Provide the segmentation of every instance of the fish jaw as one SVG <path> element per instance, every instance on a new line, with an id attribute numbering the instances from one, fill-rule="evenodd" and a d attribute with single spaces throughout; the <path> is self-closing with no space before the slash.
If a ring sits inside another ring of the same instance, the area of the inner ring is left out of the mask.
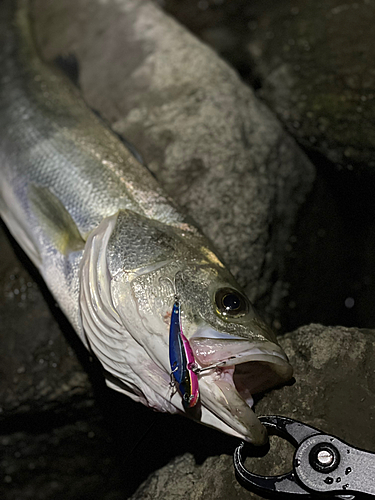
<path id="1" fill-rule="evenodd" d="M 197 364 L 200 368 L 199 383 L 201 405 L 213 414 L 225 425 L 224 430 L 228 433 L 228 425 L 234 434 L 255 445 L 263 445 L 267 440 L 267 433 L 252 409 L 254 395 L 286 382 L 292 377 L 292 369 L 288 362 L 287 357 L 279 346 L 268 341 L 255 343 L 244 340 L 229 340 L 221 338 L 192 338 L 190 341 Z M 206 423 L 204 417 L 204 412 L 202 412 L 202 423 Z M 216 423 L 216 428 L 220 428 L 220 424 Z"/>
<path id="2" fill-rule="evenodd" d="M 264 445 L 267 441 L 267 434 L 266 430 L 262 425 L 251 408 L 239 395 L 233 383 L 233 375 L 234 369 L 220 369 L 213 374 L 201 376 L 200 382 L 200 390 L 201 404 L 219 419 L 216 423 L 216 428 L 239 437 L 255 445 Z M 204 414 L 202 411 L 202 424 L 206 423 L 204 419 Z"/>

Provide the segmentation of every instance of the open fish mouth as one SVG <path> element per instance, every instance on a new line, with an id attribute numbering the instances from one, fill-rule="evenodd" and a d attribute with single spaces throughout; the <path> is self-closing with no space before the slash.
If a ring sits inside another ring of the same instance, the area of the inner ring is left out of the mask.
<path id="1" fill-rule="evenodd" d="M 268 341 L 253 342 L 236 337 L 227 340 L 230 336 L 226 335 L 221 338 L 197 338 L 193 336 L 190 341 L 198 368 L 201 403 L 226 425 L 231 428 L 232 434 L 240 437 L 256 445 L 263 445 L 267 439 L 267 433 L 251 408 L 254 403 L 253 396 L 287 382 L 292 376 L 292 369 L 284 352 L 278 345 Z"/>

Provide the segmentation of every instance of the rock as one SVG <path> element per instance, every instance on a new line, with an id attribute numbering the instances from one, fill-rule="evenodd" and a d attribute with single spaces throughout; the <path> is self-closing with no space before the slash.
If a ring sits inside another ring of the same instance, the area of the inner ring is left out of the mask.
<path id="1" fill-rule="evenodd" d="M 106 500 L 119 500 L 124 498 L 123 491 L 123 480 L 120 469 L 116 464 L 116 456 L 112 439 L 101 423 L 97 413 L 93 412 L 90 421 L 80 420 L 57 426 L 52 430 L 44 428 L 34 432 L 25 430 L 12 433 L 0 438 L 1 449 L 2 447 L 0 494 L 4 500 L 17 499 L 68 499 L 88 498 Z M 111 484 L 111 492 L 108 491 L 108 483 Z M 105 474 L 107 481 L 102 481 Z"/>
<path id="2" fill-rule="evenodd" d="M 229 2 L 205 1 L 205 10 L 201 9 L 202 2 L 191 2 L 187 0 L 163 0 L 163 7 L 224 57 L 258 93 L 278 115 L 294 137 L 308 149 L 321 152 L 340 168 L 344 167 L 350 170 L 361 166 L 374 167 L 373 155 L 375 140 L 375 134 L 372 119 L 374 112 L 374 74 L 371 64 L 374 53 L 372 41 L 372 21 L 374 14 L 374 4 L 369 1 L 357 2 L 353 0 L 341 4 L 333 0 L 274 2 L 270 0 L 251 2 L 244 0 L 233 0 Z"/>
<path id="3" fill-rule="evenodd" d="M 337 165 L 349 169 L 365 166 L 374 167 L 375 131 L 372 118 L 375 111 L 375 75 L 371 63 L 375 55 L 373 40 L 373 20 L 375 13 L 375 4 L 369 1 L 359 2 L 352 0 L 341 4 L 334 0 L 314 0 L 302 1 L 296 0 L 292 2 L 253 2 L 247 14 L 256 18 L 253 31 L 248 39 L 248 48 L 262 83 L 259 93 L 266 101 L 300 143 L 308 148 L 317 150 Z"/>
<path id="4" fill-rule="evenodd" d="M 243 492 L 240 486 L 236 481 L 233 474 L 232 460 L 229 456 L 210 457 L 200 466 L 196 465 L 194 458 L 190 453 L 178 458 L 150 477 L 131 498 L 133 500 L 169 500 L 176 497 L 182 500 L 198 500 L 203 498 L 208 500 L 215 499 L 225 499 L 230 498 L 235 500 L 240 499 L 249 498 L 248 491 Z"/>
<path id="5" fill-rule="evenodd" d="M 137 0 L 109 1 L 67 0 L 55 3 L 39 0 L 35 4 L 34 15 L 39 43 L 46 60 L 53 60 L 60 55 L 73 53 L 78 59 L 80 71 L 79 83 L 86 101 L 104 117 L 115 130 L 135 145 L 167 192 L 185 209 L 213 242 L 224 260 L 254 301 L 264 298 L 264 303 L 270 302 L 274 274 L 280 270 L 286 241 L 297 210 L 311 186 L 314 175 L 312 166 L 268 110 L 240 80 L 234 71 L 210 50 L 151 2 Z"/>
<path id="6" fill-rule="evenodd" d="M 259 84 L 257 76 L 254 72 L 253 62 L 250 57 L 247 47 L 252 28 L 256 22 L 253 11 L 258 6 L 257 2 L 249 2 L 245 0 L 205 0 L 197 2 L 191 2 L 191 0 L 157 0 L 163 9 L 185 26 L 201 40 L 210 46 L 238 72 L 242 78 L 253 88 L 258 88 Z M 261 2 L 258 9 L 261 10 Z"/>
<path id="7" fill-rule="evenodd" d="M 375 369 L 374 364 L 375 330 L 338 327 L 327 327 L 320 325 L 308 325 L 300 328 L 292 333 L 280 338 L 280 343 L 287 353 L 294 368 L 295 384 L 267 394 L 258 404 L 257 414 L 281 414 L 300 420 L 334 434 L 356 446 L 375 450 L 375 429 L 372 423 L 375 417 Z"/>
<path id="8" fill-rule="evenodd" d="M 375 416 L 375 330 L 359 330 L 354 328 L 334 327 L 326 327 L 319 325 L 308 325 L 280 338 L 280 343 L 288 354 L 295 369 L 296 384 L 271 391 L 260 400 L 256 407 L 257 414 L 270 415 L 281 415 L 296 419 L 318 428 L 325 432 L 333 434 L 355 446 L 370 450 L 375 450 L 375 431 L 373 423 Z M 235 480 L 231 456 L 210 456 L 201 466 L 197 464 L 191 455 L 185 455 L 177 458 L 165 467 L 151 475 L 133 496 L 131 500 L 168 500 L 175 497 L 178 486 L 178 497 L 182 500 L 197 500 L 201 498 L 208 500 L 231 498 L 235 499 L 260 498 L 239 486 Z M 257 473 L 276 475 L 286 472 L 291 469 L 292 447 L 280 438 L 271 438 L 271 450 L 265 457 L 259 460 L 253 459 L 247 466 Z"/>

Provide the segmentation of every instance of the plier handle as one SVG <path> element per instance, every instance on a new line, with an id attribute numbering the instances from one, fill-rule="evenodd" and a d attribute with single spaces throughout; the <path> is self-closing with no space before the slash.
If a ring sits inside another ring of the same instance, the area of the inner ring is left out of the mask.
<path id="1" fill-rule="evenodd" d="M 246 488 L 265 498 L 286 499 L 316 499 L 325 497 L 346 500 L 361 498 L 375 498 L 375 454 L 351 446 L 334 436 L 326 434 L 316 428 L 286 417 L 278 416 L 267 416 L 259 418 L 270 434 L 277 435 L 287 440 L 296 448 L 293 460 L 293 470 L 288 473 L 277 476 L 261 476 L 253 473 L 246 469 L 244 465 L 245 458 L 250 455 L 253 447 L 253 455 L 257 456 L 256 447 L 243 443 L 237 447 L 234 454 L 234 466 L 238 480 Z"/>

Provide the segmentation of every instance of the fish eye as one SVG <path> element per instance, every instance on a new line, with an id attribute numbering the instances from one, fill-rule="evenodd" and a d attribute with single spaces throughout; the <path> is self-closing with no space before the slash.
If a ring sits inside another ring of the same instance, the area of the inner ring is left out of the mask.
<path id="1" fill-rule="evenodd" d="M 230 318 L 234 318 L 243 316 L 248 313 L 249 309 L 249 303 L 247 298 L 235 289 L 229 288 L 222 288 L 217 290 L 215 294 L 215 301 L 218 313 L 223 316 Z"/>

